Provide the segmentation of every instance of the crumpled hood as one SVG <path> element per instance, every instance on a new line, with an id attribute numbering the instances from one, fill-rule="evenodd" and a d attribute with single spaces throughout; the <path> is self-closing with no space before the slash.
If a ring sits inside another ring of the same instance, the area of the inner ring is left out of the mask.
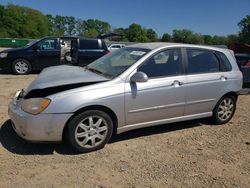
<path id="1" fill-rule="evenodd" d="M 85 68 L 81 67 L 64 65 L 59 65 L 61 66 L 56 66 L 47 68 L 42 71 L 37 77 L 28 87 L 25 92 L 26 94 L 30 92 L 32 90 L 39 90 L 47 88 L 51 88 L 61 86 L 74 84 L 74 85 L 82 83 L 82 84 L 87 83 L 95 83 L 99 82 L 108 81 L 109 79 L 92 72 L 85 69 Z"/>

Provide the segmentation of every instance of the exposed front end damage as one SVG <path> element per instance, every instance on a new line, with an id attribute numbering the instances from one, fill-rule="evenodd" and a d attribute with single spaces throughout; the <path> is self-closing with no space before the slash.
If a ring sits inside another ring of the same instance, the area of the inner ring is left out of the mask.
<path id="1" fill-rule="evenodd" d="M 99 82 L 87 82 L 89 83 L 83 82 L 85 83 L 80 83 L 64 85 L 57 86 L 51 87 L 40 89 L 33 89 L 29 91 L 29 92 L 25 94 L 24 99 L 34 98 L 41 97 L 47 97 L 47 96 L 55 94 L 61 92 L 73 89 L 90 85 L 98 83 L 101 83 Z"/>
<path id="2" fill-rule="evenodd" d="M 53 67 L 46 69 L 24 90 L 18 91 L 16 95 L 12 101 L 9 105 L 8 113 L 11 120 L 14 129 L 18 135 L 26 140 L 35 142 L 52 141 L 61 141 L 64 127 L 69 119 L 73 114 L 73 112 L 66 113 L 47 113 L 42 110 L 37 113 L 33 113 L 29 111 L 26 111 L 24 107 L 33 108 L 32 106 L 26 105 L 30 101 L 34 101 L 47 98 L 47 99 L 51 100 L 49 96 L 66 91 L 95 84 L 102 82 L 108 81 L 108 79 L 86 70 L 83 68 L 67 66 L 58 66 L 57 68 Z M 59 73 L 63 72 L 63 74 Z"/>

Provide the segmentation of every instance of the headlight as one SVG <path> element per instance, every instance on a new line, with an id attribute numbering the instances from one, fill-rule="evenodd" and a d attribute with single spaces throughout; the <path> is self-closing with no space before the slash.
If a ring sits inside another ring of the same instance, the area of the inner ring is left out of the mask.
<path id="1" fill-rule="evenodd" d="M 7 52 L 3 52 L 1 53 L 0 54 L 0 58 L 5 58 L 9 55 L 8 54 Z"/>
<path id="2" fill-rule="evenodd" d="M 24 100 L 21 107 L 23 111 L 24 111 L 31 114 L 35 115 L 40 113 L 46 109 L 50 103 L 50 99 L 44 98 L 33 98 L 25 100 Z"/>

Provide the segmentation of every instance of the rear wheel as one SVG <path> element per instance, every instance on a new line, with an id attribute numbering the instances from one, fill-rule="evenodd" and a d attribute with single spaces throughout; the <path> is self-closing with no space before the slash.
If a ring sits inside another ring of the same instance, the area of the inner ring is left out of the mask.
<path id="1" fill-rule="evenodd" d="M 31 66 L 29 62 L 25 59 L 15 59 L 17 60 L 13 61 L 12 65 L 12 69 L 13 73 L 21 75 L 26 74 L 28 74 L 31 70 Z"/>
<path id="2" fill-rule="evenodd" d="M 104 146 L 109 140 L 112 134 L 113 130 L 113 124 L 111 119 L 109 115 L 102 111 L 94 110 L 90 110 L 84 112 L 77 115 L 69 122 L 68 127 L 68 138 L 71 145 L 77 150 L 81 152 L 89 152 L 97 150 L 103 148 Z"/>
<path id="3" fill-rule="evenodd" d="M 217 124 L 224 124 L 230 121 L 234 114 L 236 109 L 236 98 L 234 96 L 230 95 L 225 95 L 227 96 L 222 97 L 219 101 L 214 109 L 213 114 L 213 121 Z"/>

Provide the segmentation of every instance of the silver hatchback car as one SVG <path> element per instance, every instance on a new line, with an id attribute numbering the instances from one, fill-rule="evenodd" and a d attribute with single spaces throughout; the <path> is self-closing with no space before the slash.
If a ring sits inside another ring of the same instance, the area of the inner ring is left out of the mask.
<path id="1" fill-rule="evenodd" d="M 24 90 L 18 92 L 13 100 L 9 105 L 9 116 L 18 135 L 29 141 L 61 141 L 65 134 L 72 146 L 80 152 L 88 152 L 102 148 L 109 140 L 113 133 L 117 134 L 139 128 L 200 118 L 211 117 L 216 125 L 226 123 L 233 117 L 236 107 L 237 95 L 242 86 L 242 74 L 239 70 L 231 50 L 211 47 L 184 44 L 166 43 L 145 43 L 134 45 L 120 49 L 99 59 L 85 67 L 77 67 L 65 65 L 44 69 L 36 79 Z"/>

